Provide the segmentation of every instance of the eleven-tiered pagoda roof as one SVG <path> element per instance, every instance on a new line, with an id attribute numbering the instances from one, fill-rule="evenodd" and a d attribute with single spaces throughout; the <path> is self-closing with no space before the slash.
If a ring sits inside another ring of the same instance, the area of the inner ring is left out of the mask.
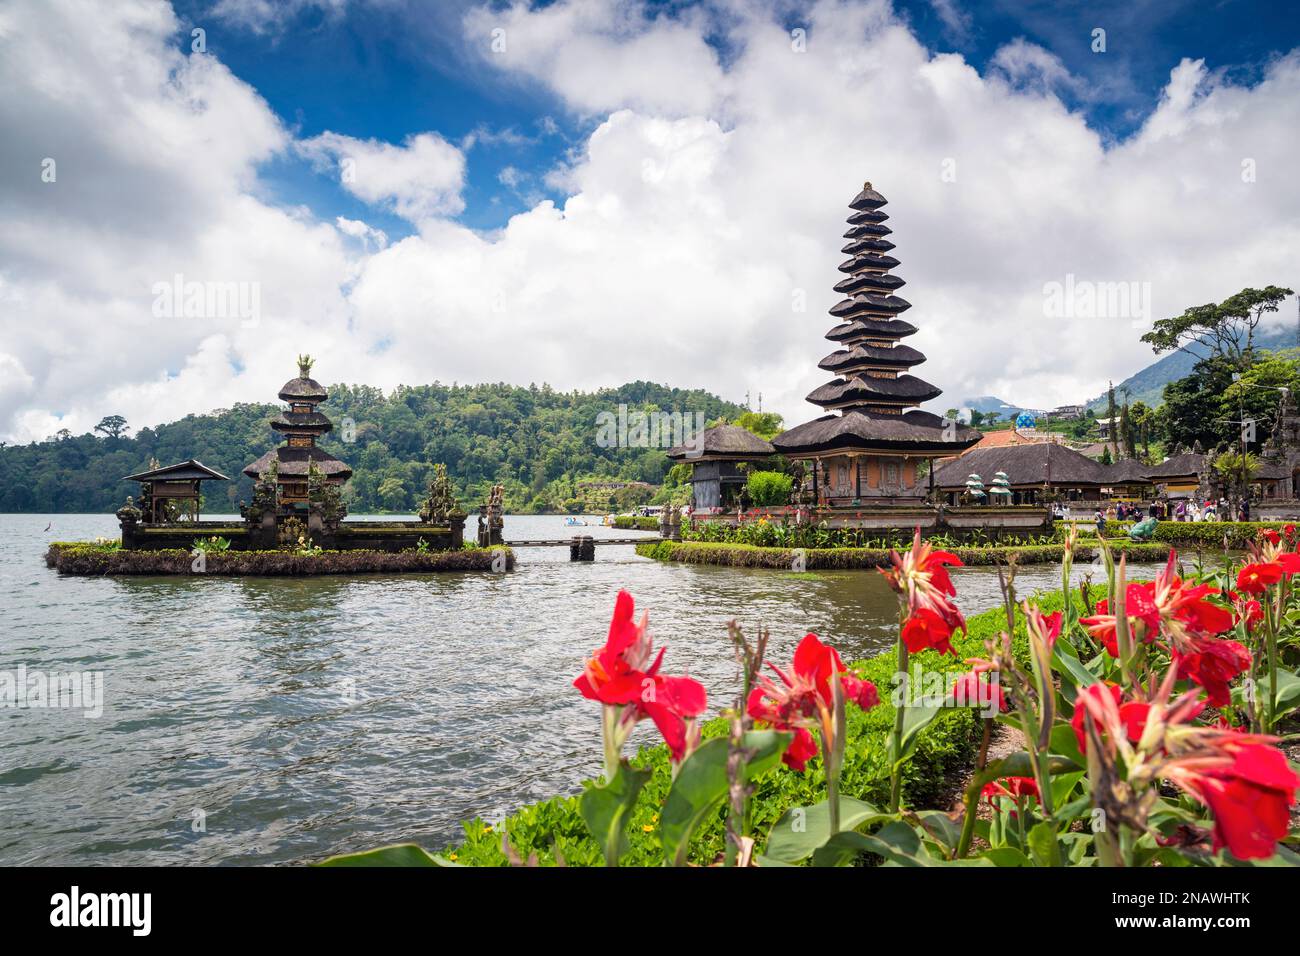
<path id="1" fill-rule="evenodd" d="M 786 431 L 772 441 L 777 450 L 792 457 L 878 450 L 932 456 L 937 452 L 955 454 L 978 442 L 980 432 L 914 407 L 941 395 L 943 390 L 906 371 L 926 360 L 921 352 L 898 341 L 917 332 L 916 326 L 897 318 L 912 305 L 894 292 L 906 283 L 891 272 L 900 262 L 889 253 L 895 245 L 884 237 L 892 233 L 883 223 L 890 217 L 879 210 L 887 200 L 868 183 L 851 203 L 843 253 L 851 257 L 838 268 L 848 275 L 833 288 L 846 297 L 830 308 L 831 315 L 842 321 L 824 336 L 839 347 L 820 361 L 819 367 L 839 376 L 814 390 L 806 398 L 832 413 Z"/>

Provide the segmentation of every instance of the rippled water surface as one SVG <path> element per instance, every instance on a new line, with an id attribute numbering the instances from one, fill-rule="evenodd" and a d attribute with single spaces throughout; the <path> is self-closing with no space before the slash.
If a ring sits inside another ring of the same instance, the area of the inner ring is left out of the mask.
<path id="1" fill-rule="evenodd" d="M 592 564 L 569 564 L 567 548 L 522 548 L 515 573 L 341 578 L 61 578 L 42 564 L 47 542 L 116 535 L 116 520 L 108 515 L 0 515 L 0 669 L 95 670 L 105 674 L 105 706 L 99 719 L 57 709 L 0 709 L 0 864 L 275 863 L 316 859 L 330 853 L 412 839 L 434 849 L 457 839 L 463 819 L 500 816 L 521 803 L 575 790 L 580 780 L 600 772 L 598 709 L 570 687 L 589 651 L 603 641 L 617 588 L 626 587 L 649 614 L 656 642 L 669 644 L 668 671 L 688 670 L 708 686 L 711 714 L 734 692 L 734 666 L 724 626 L 734 616 L 749 630 L 762 622 L 773 630 L 772 656 L 787 659 L 803 633 L 815 630 L 853 659 L 879 651 L 892 642 L 895 602 L 881 577 L 869 571 L 795 576 L 769 571 L 666 565 L 637 557 L 631 546 L 601 546 Z M 986 569 L 958 571 L 959 602 L 969 615 L 999 603 L 996 575 Z M 507 540 L 569 537 L 561 517 L 506 517 Z M 1021 593 L 1057 584 L 1055 565 L 1021 570 Z M 596 536 L 630 537 L 632 532 L 585 528 Z M 632 744 L 654 739 L 649 724 L 639 728 Z M 194 832 L 195 810 L 206 815 L 206 832 Z"/>

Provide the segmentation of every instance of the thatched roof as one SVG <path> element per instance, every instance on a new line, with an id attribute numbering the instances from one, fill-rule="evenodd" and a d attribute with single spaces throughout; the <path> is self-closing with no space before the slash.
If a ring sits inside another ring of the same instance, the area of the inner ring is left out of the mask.
<path id="1" fill-rule="evenodd" d="M 1272 480 L 1282 480 L 1289 479 L 1292 474 L 1291 468 L 1284 463 L 1265 462 L 1261 462 L 1254 477 L 1257 479 Z"/>
<path id="2" fill-rule="evenodd" d="M 851 225 L 858 225 L 866 223 L 881 223 L 889 219 L 889 215 L 877 209 L 861 209 L 849 216 L 847 222 Z"/>
<path id="3" fill-rule="evenodd" d="M 856 275 L 851 275 L 841 280 L 832 287 L 835 292 L 845 295 L 853 295 L 864 292 L 878 292 L 887 294 L 905 285 L 905 280 L 891 274 L 866 272 Z"/>
<path id="4" fill-rule="evenodd" d="M 668 451 L 668 457 L 675 460 L 740 459 L 754 459 L 772 456 L 776 453 L 774 446 L 743 427 L 730 424 L 724 424 L 705 429 L 701 444 L 694 446 L 676 446 Z"/>
<path id="5" fill-rule="evenodd" d="M 844 322 L 827 332 L 825 338 L 832 341 L 840 341 L 856 337 L 870 336 L 875 337 L 896 337 L 901 338 L 913 334 L 917 331 L 916 327 L 903 320 L 867 318 L 857 318 Z"/>
<path id="6" fill-rule="evenodd" d="M 214 480 L 229 481 L 229 478 L 195 459 L 190 459 L 175 464 L 124 477 L 122 480 L 145 481 L 174 480 Z"/>
<path id="7" fill-rule="evenodd" d="M 1146 473 L 1148 478 L 1155 480 L 1183 477 L 1199 476 L 1205 467 L 1205 455 L 1195 452 L 1187 452 L 1172 457 L 1161 463 L 1148 469 Z"/>
<path id="8" fill-rule="evenodd" d="M 288 477 L 306 477 L 309 471 L 308 460 L 312 459 L 325 477 L 344 480 L 351 477 L 352 473 L 350 466 L 329 454 L 319 447 L 299 448 L 282 445 L 266 453 L 243 470 L 244 474 L 255 479 L 268 469 L 273 459 L 278 459 L 278 474 L 281 479 Z"/>
<path id="9" fill-rule="evenodd" d="M 1026 444 L 974 449 L 959 457 L 945 461 L 935 470 L 934 483 L 941 488 L 954 489 L 964 487 L 967 478 L 972 472 L 988 479 L 998 471 L 1005 472 L 1012 486 L 1041 486 L 1045 483 L 1056 485 L 1109 485 L 1111 480 L 1105 466 L 1058 443 L 1040 442 Z"/>
<path id="10" fill-rule="evenodd" d="M 333 426 L 331 420 L 323 414 L 318 412 L 284 412 L 276 419 L 271 422 L 271 428 L 280 431 L 301 431 L 315 433 L 324 433 L 332 430 Z"/>
<path id="11" fill-rule="evenodd" d="M 874 222 L 864 223 L 850 226 L 842 236 L 846 239 L 854 239 L 868 237 L 882 237 L 893 233 L 889 227 Z"/>
<path id="12" fill-rule="evenodd" d="M 941 395 L 942 390 L 917 377 L 905 374 L 892 379 L 867 376 L 854 376 L 846 379 L 838 378 L 816 389 L 806 397 L 809 402 L 824 406 L 849 401 L 882 401 L 896 403 L 903 400 L 908 404 L 919 404 Z"/>
<path id="13" fill-rule="evenodd" d="M 861 237 L 847 243 L 841 248 L 841 252 L 846 255 L 855 256 L 865 253 L 887 253 L 895 248 L 895 243 L 886 239 L 875 237 Z"/>
<path id="14" fill-rule="evenodd" d="M 896 295 L 881 295 L 873 293 L 864 293 L 842 300 L 830 308 L 830 314 L 839 318 L 847 319 L 859 314 L 884 313 L 888 315 L 898 314 L 911 308 L 911 303 Z"/>
<path id="15" fill-rule="evenodd" d="M 277 396 L 283 401 L 288 402 L 323 402 L 328 398 L 328 394 L 324 387 L 313 379 L 299 376 L 284 383 Z"/>
<path id="16" fill-rule="evenodd" d="M 957 452 L 969 447 L 979 440 L 979 432 L 967 426 L 948 422 L 934 414 L 919 410 L 912 410 L 901 415 L 856 411 L 828 415 L 797 426 L 775 437 L 772 442 L 777 451 L 792 457 L 840 451 L 875 450 L 893 450 L 923 452 Z"/>
<path id="17" fill-rule="evenodd" d="M 1147 473 L 1151 467 L 1136 459 L 1123 459 L 1108 466 L 1103 465 L 1112 484 L 1133 484 L 1150 483 Z"/>
<path id="18" fill-rule="evenodd" d="M 880 269 L 891 269 L 899 265 L 899 260 L 891 256 L 868 253 L 856 256 L 840 264 L 838 268 L 841 272 L 856 274 L 865 270 Z"/>
<path id="19" fill-rule="evenodd" d="M 867 182 L 860 193 L 850 202 L 851 209 L 862 211 L 873 211 L 886 204 L 887 200 L 878 192 L 873 189 L 871 183 Z"/>
<path id="20" fill-rule="evenodd" d="M 905 367 L 916 365 L 925 361 L 925 356 L 917 350 L 907 345 L 898 345 L 889 348 L 869 345 L 859 345 L 847 350 L 837 350 L 828 355 L 819 362 L 819 367 L 833 372 L 864 365 L 879 365 Z"/>

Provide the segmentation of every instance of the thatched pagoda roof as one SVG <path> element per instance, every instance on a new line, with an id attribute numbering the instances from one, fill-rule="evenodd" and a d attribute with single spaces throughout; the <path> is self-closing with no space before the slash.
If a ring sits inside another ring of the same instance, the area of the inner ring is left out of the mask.
<path id="1" fill-rule="evenodd" d="M 882 237 L 892 234 L 892 229 L 879 223 L 871 222 L 865 222 L 851 227 L 842 234 L 844 239 L 854 239 L 870 237 Z"/>
<path id="2" fill-rule="evenodd" d="M 743 427 L 730 424 L 724 424 L 705 429 L 701 444 L 695 447 L 677 446 L 668 451 L 668 457 L 675 460 L 730 459 L 752 459 L 770 457 L 776 453 L 774 446 Z"/>
<path id="3" fill-rule="evenodd" d="M 352 469 L 346 464 L 318 447 L 300 448 L 283 445 L 266 453 L 244 469 L 242 473 L 256 479 L 269 468 L 273 459 L 278 459 L 278 474 L 281 479 L 288 477 L 306 477 L 309 471 L 308 460 L 312 460 L 326 478 L 343 480 L 351 477 Z"/>
<path id="4" fill-rule="evenodd" d="M 806 397 L 809 402 L 823 406 L 839 404 L 845 402 L 869 402 L 873 399 L 884 404 L 896 406 L 901 402 L 906 405 L 914 405 L 938 397 L 943 391 L 919 378 L 907 374 L 892 378 L 879 378 L 868 376 L 853 376 L 846 379 L 838 378 L 814 390 Z"/>
<path id="5" fill-rule="evenodd" d="M 332 430 L 333 424 L 327 416 L 319 412 L 282 412 L 280 416 L 271 422 L 271 427 L 277 431 L 294 432 L 324 433 Z"/>
<path id="6" fill-rule="evenodd" d="M 843 322 L 826 333 L 825 338 L 834 342 L 852 339 L 870 337 L 900 338 L 914 334 L 917 330 L 915 326 L 902 320 L 865 317 L 858 317 L 850 321 Z"/>
<path id="7" fill-rule="evenodd" d="M 862 451 L 879 450 L 924 453 L 961 451 L 979 441 L 979 432 L 967 426 L 949 422 L 939 416 L 917 409 L 897 415 L 858 410 L 848 411 L 842 414 L 830 414 L 792 428 L 772 440 L 777 451 L 792 457 L 837 453 L 841 451 Z"/>
<path id="8" fill-rule="evenodd" d="M 850 202 L 850 208 L 860 211 L 874 211 L 888 203 L 884 196 L 872 188 L 872 184 L 867 182 L 860 193 Z"/>
<path id="9" fill-rule="evenodd" d="M 845 296 L 851 296 L 866 292 L 874 292 L 882 294 L 888 294 L 902 287 L 906 282 L 900 277 L 888 273 L 866 272 L 859 275 L 851 275 L 841 280 L 833 286 L 833 290 Z"/>
<path id="10" fill-rule="evenodd" d="M 899 314 L 911 308 L 911 303 L 897 295 L 881 295 L 868 292 L 838 301 L 829 311 L 831 315 L 846 319 L 861 314 L 869 315 L 882 313 L 886 315 Z"/>
<path id="11" fill-rule="evenodd" d="M 831 372 L 839 372 L 858 367 L 909 367 L 924 362 L 925 356 L 916 349 L 901 344 L 890 348 L 867 345 L 857 345 L 850 349 L 843 349 L 832 352 L 819 362 L 819 367 Z"/>
<path id="12" fill-rule="evenodd" d="M 318 403 L 327 400 L 328 394 L 325 388 L 315 380 L 307 377 L 300 376 L 286 382 L 279 391 L 278 396 L 284 402 L 307 402 Z"/>

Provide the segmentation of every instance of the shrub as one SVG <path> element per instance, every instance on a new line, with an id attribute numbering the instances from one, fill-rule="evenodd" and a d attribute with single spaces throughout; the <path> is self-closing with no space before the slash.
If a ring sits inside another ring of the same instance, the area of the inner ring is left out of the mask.
<path id="1" fill-rule="evenodd" d="M 748 494 L 754 505 L 761 507 L 785 505 L 789 503 L 793 480 L 790 475 L 774 471 L 756 471 L 750 473 L 747 480 Z"/>

